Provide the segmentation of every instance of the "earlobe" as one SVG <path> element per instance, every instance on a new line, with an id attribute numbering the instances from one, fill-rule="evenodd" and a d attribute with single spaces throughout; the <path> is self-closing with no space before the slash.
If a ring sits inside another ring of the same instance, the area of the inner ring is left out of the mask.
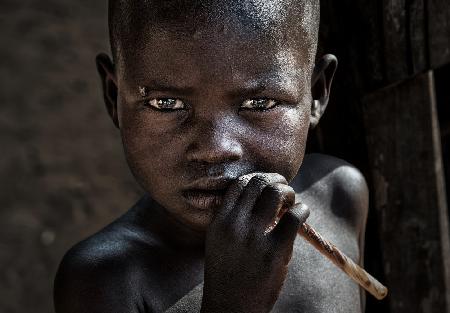
<path id="1" fill-rule="evenodd" d="M 120 129 L 119 118 L 118 120 L 117 98 L 118 94 L 117 81 L 115 74 L 114 64 L 106 54 L 102 53 L 96 56 L 96 60 L 97 70 L 100 76 L 103 92 L 105 105 L 107 109 L 108 113 L 113 121 L 116 127 Z"/>
<path id="2" fill-rule="evenodd" d="M 312 88 L 312 95 L 313 99 L 311 107 L 311 114 L 310 123 L 312 129 L 317 125 L 325 110 L 328 104 L 330 93 L 331 87 L 336 69 L 338 64 L 337 59 L 334 55 L 328 54 L 323 56 L 319 62 L 315 66 L 312 76 L 312 80 L 311 84 Z"/>
<path id="3" fill-rule="evenodd" d="M 311 108 L 310 123 L 310 127 L 312 128 L 316 127 L 319 121 L 322 114 L 320 106 L 320 102 L 317 100 L 313 100 L 312 103 Z"/>

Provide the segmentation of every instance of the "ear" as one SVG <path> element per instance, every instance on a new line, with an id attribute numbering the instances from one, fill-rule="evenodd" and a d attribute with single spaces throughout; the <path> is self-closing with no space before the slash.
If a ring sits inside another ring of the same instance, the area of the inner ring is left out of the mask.
<path id="1" fill-rule="evenodd" d="M 96 60 L 97 70 L 100 76 L 103 91 L 104 99 L 105 104 L 108 112 L 116 127 L 120 129 L 117 106 L 117 101 L 118 91 L 117 82 L 114 65 L 108 55 L 102 53 L 96 56 Z"/>
<path id="2" fill-rule="evenodd" d="M 312 85 L 311 83 L 313 102 L 312 100 L 310 123 L 311 128 L 313 128 L 317 125 L 325 110 L 328 104 L 332 82 L 338 63 L 337 59 L 334 55 L 328 54 L 322 57 L 322 58 L 315 66 L 312 77 Z"/>

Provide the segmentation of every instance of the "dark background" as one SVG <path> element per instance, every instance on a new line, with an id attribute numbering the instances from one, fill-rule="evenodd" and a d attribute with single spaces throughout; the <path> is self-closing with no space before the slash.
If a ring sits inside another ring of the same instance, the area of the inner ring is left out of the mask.
<path id="1" fill-rule="evenodd" d="M 447 204 L 445 194 L 445 169 L 449 170 L 450 122 L 450 69 L 445 65 L 450 64 L 450 3 L 444 0 L 369 0 L 322 0 L 321 50 L 336 54 L 340 63 L 330 105 L 318 130 L 311 134 L 309 150 L 332 154 L 351 162 L 361 170 L 369 183 L 371 199 L 366 245 L 366 268 L 390 288 L 390 297 L 380 302 L 368 297 L 368 312 L 449 312 L 450 286 L 450 258 Z M 94 62 L 96 53 L 109 51 L 107 28 L 107 1 L 69 0 L 0 0 L 0 144 L 0 312 L 52 312 L 52 284 L 57 265 L 68 248 L 114 219 L 132 205 L 141 193 L 125 164 L 118 133 L 104 110 Z"/>
<path id="2" fill-rule="evenodd" d="M 109 52 L 107 32 L 107 1 L 15 0 L 9 1 L 1 0 L 0 5 L 0 150 L 0 313 L 33 312 L 38 313 L 53 312 L 52 297 L 52 286 L 56 269 L 64 253 L 70 246 L 101 228 L 129 208 L 138 198 L 139 191 L 125 163 L 119 136 L 104 108 L 94 61 L 96 53 L 100 51 Z"/>

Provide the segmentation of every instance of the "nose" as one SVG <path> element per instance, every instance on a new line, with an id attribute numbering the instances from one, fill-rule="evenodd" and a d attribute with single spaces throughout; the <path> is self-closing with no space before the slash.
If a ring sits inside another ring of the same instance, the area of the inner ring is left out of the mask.
<path id="1" fill-rule="evenodd" d="M 188 161 L 203 163 L 224 163 L 238 160 L 242 158 L 243 150 L 238 137 L 239 132 L 229 119 L 221 118 L 214 121 L 205 121 L 198 123 L 194 133 L 195 133 L 194 138 L 188 147 L 187 152 L 187 157 Z"/>

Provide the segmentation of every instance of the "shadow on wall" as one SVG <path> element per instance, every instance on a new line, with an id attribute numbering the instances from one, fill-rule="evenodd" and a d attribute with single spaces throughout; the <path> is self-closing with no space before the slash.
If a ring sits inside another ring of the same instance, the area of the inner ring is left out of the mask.
<path id="1" fill-rule="evenodd" d="M 119 135 L 104 109 L 94 62 L 96 52 L 109 51 L 107 32 L 107 1 L 1 0 L 0 5 L 0 36 L 2 40 L 0 51 L 0 136 L 2 154 L 0 158 L 0 312 L 8 313 L 23 312 L 48 313 L 53 311 L 52 296 L 53 277 L 64 252 L 72 245 L 105 225 L 132 205 L 141 193 L 128 170 L 123 156 Z"/>

